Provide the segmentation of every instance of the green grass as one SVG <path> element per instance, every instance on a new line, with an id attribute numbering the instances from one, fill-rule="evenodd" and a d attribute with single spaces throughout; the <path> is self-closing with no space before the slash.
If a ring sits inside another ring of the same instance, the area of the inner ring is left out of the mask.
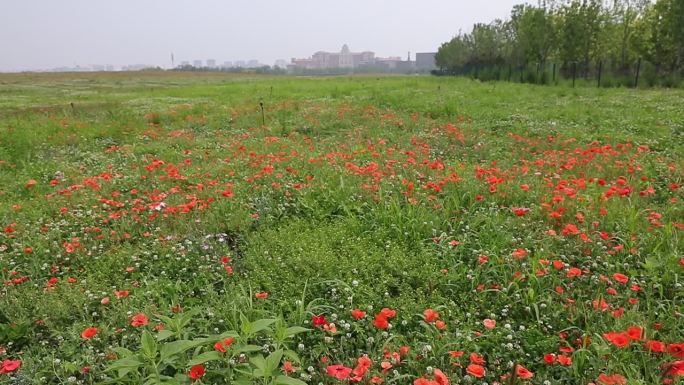
<path id="1" fill-rule="evenodd" d="M 485 381 L 495 383 L 517 362 L 536 373 L 530 383 L 570 384 L 596 382 L 600 374 L 621 374 L 637 385 L 661 382 L 661 365 L 682 359 L 672 354 L 647 352 L 642 340 L 620 350 L 603 335 L 639 325 L 646 338 L 674 346 L 684 341 L 681 327 L 682 301 L 684 101 L 683 91 L 550 87 L 452 78 L 368 76 L 314 78 L 268 77 L 204 73 L 0 74 L 0 231 L 0 274 L 6 283 L 0 292 L 0 359 L 21 359 L 22 369 L 0 376 L 0 383 L 141 383 L 165 377 L 184 384 L 193 359 L 213 350 L 212 343 L 234 332 L 237 342 L 228 356 L 206 362 L 206 383 L 283 383 L 283 378 L 255 376 L 256 351 L 241 358 L 240 349 L 256 346 L 273 355 L 281 351 L 300 369 L 291 376 L 312 384 L 342 382 L 326 375 L 327 364 L 353 366 L 363 354 L 374 360 L 363 381 L 375 376 L 389 383 L 411 383 L 438 367 L 455 383 L 464 383 L 471 352 L 487 357 Z M 144 359 L 153 334 L 158 342 L 192 340 L 198 343 L 166 360 Z M 544 365 L 543 356 L 572 345 L 572 366 Z M 390 330 L 378 330 L 371 322 L 382 307 L 397 310 Z M 153 329 L 157 323 L 172 331 L 178 304 L 189 322 L 171 337 Z M 119 379 L 115 360 L 131 354 L 143 361 Z M 324 314 L 339 329 L 336 333 L 311 326 L 312 316 Z M 246 319 L 279 319 L 259 333 L 248 332 Z M 447 329 L 439 329 L 421 315 L 428 307 L 437 310 Z M 282 325 L 303 326 L 312 330 L 282 339 Z M 131 315 L 145 313 L 151 323 L 139 329 L 130 325 Z M 399 362 L 383 356 L 403 346 L 411 348 Z M 100 330 L 93 340 L 80 337 L 87 326 Z M 356 307 L 367 312 L 366 318 L 354 321 L 349 312 Z M 498 320 L 493 331 L 481 326 L 485 318 Z M 617 283 L 614 273 L 628 275 L 629 285 Z M 128 298 L 116 299 L 113 290 L 130 290 Z M 228 255 L 233 274 L 227 273 L 222 257 Z M 268 299 L 255 299 L 255 292 L 269 292 Z M 392 370 L 382 371 L 381 361 L 392 362 Z M 453 358 L 448 351 L 465 351 L 462 358 Z M 527 249 L 527 256 L 512 256 L 517 249 Z M 583 273 L 569 278 L 570 267 Z M 605 299 L 608 309 L 595 308 Z M 263 125 L 259 103 L 265 106 Z"/>

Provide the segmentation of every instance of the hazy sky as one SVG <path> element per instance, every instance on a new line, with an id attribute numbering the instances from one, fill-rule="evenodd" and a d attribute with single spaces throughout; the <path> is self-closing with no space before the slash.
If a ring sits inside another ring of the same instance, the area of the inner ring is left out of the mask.
<path id="1" fill-rule="evenodd" d="M 484 22 L 507 17 L 513 5 L 524 1 L 518 0 L 228 0 L 0 0 L 0 71 L 32 70 L 64 66 L 103 64 L 153 64 L 169 68 L 171 52 L 175 54 L 176 64 L 183 60 L 214 59 L 220 64 L 225 61 L 256 59 L 270 65 L 277 59 L 289 60 L 293 57 L 307 57 L 317 50 L 338 51 L 345 42 L 354 51 L 372 50 L 379 56 L 406 56 L 407 52 L 434 52 L 440 44 L 449 39 L 461 29 L 469 30 L 474 22 Z"/>

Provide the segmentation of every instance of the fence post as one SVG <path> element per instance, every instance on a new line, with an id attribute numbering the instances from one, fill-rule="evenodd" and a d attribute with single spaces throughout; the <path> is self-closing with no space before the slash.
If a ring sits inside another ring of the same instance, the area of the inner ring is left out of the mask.
<path id="1" fill-rule="evenodd" d="M 598 88 L 602 87 L 601 86 L 601 82 L 602 68 L 602 61 L 599 61 L 598 76 L 598 82 L 597 80 Z"/>
<path id="2" fill-rule="evenodd" d="M 573 64 L 573 78 L 572 85 L 573 83 L 573 88 L 575 88 L 576 73 L 577 69 L 577 64 L 575 61 Z"/>
<path id="3" fill-rule="evenodd" d="M 521 83 L 525 82 L 523 80 L 523 75 L 524 67 L 521 67 L 520 72 L 520 83 Z"/>
<path id="4" fill-rule="evenodd" d="M 636 75 L 635 80 L 634 88 L 638 88 L 638 84 L 640 71 L 641 63 L 641 58 L 639 58 L 637 65 Z"/>
<path id="5" fill-rule="evenodd" d="M 262 126 L 265 126 L 265 120 L 264 105 L 263 101 L 260 101 L 259 103 L 261 112 L 262 122 Z"/>
<path id="6" fill-rule="evenodd" d="M 512 73 L 512 65 L 510 64 L 509 63 L 508 79 L 509 83 L 511 81 Z"/>
<path id="7" fill-rule="evenodd" d="M 556 63 L 553 63 L 552 72 L 552 80 L 554 84 L 556 81 Z"/>

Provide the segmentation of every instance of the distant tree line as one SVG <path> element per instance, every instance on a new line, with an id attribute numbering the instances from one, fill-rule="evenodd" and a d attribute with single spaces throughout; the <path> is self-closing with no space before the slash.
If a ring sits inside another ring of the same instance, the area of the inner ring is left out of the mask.
<path id="1" fill-rule="evenodd" d="M 643 85 L 681 86 L 684 73 L 684 0 L 545 0 L 535 6 L 524 4 L 514 6 L 509 19 L 475 24 L 470 33 L 460 33 L 448 42 L 442 44 L 436 55 L 437 74 L 467 75 L 486 80 L 496 79 L 540 83 L 558 82 L 563 79 L 591 79 L 601 86 L 636 86 L 641 75 Z"/>
<path id="2" fill-rule="evenodd" d="M 277 66 L 273 66 L 265 65 L 257 67 L 197 67 L 190 65 L 182 65 L 177 67 L 173 70 L 181 71 L 198 72 L 215 72 L 238 73 L 267 74 L 272 74 L 279 75 L 286 74 L 286 70 Z"/>

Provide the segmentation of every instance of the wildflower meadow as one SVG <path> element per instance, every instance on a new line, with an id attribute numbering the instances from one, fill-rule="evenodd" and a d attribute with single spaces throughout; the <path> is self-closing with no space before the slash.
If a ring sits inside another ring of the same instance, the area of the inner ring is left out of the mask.
<path id="1" fill-rule="evenodd" d="M 146 72 L 102 74 L 0 74 L 0 384 L 243 384 L 282 385 L 405 384 L 421 385 L 682 384 L 684 375 L 684 93 L 680 90 L 575 88 L 412 76 L 271 77 L 242 74 Z"/>

